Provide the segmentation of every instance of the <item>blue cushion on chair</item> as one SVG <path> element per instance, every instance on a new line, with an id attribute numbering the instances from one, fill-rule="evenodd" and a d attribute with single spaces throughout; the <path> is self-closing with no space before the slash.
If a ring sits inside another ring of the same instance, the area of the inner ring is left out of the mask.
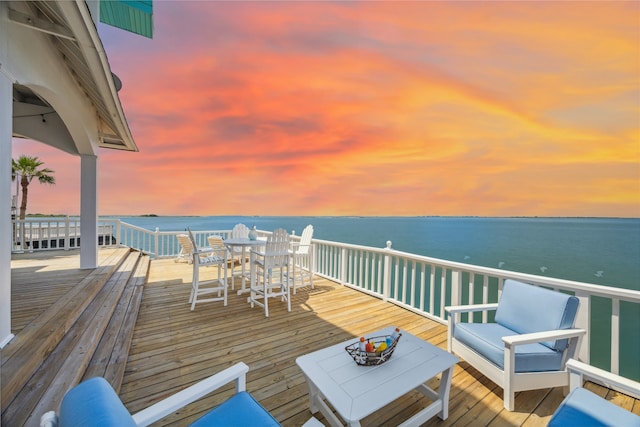
<path id="1" fill-rule="evenodd" d="M 640 416 L 634 414 L 614 404 L 583 388 L 576 388 L 568 395 L 553 415 L 548 425 L 551 427 L 564 427 L 573 426 L 588 427 L 595 426 L 628 427 L 640 427 Z"/>
<path id="2" fill-rule="evenodd" d="M 280 423 L 256 401 L 250 393 L 244 391 L 238 393 L 211 411 L 191 425 L 193 427 L 213 427 L 217 426 L 224 427 L 249 427 L 258 426 L 263 427 L 276 426 L 280 426 Z"/>
<path id="3" fill-rule="evenodd" d="M 520 334 L 572 328 L 579 304 L 578 298 L 558 292 L 508 279 L 505 282 L 495 317 L 496 322 Z M 561 351 L 566 348 L 568 340 L 564 339 L 542 343 L 550 348 Z"/>
<path id="4" fill-rule="evenodd" d="M 456 325 L 454 331 L 455 338 L 486 358 L 504 371 L 504 353 L 505 349 L 502 336 L 518 335 L 519 334 L 501 325 L 494 323 L 483 324 L 477 323 L 462 323 Z M 515 366 L 515 372 L 531 372 L 552 371 L 561 369 L 562 353 L 551 349 L 539 343 L 516 345 Z"/>
<path id="5" fill-rule="evenodd" d="M 67 392 L 62 401 L 59 413 L 59 427 L 123 427 L 136 426 L 134 420 L 109 383 L 103 377 L 95 377 L 79 384 Z"/>

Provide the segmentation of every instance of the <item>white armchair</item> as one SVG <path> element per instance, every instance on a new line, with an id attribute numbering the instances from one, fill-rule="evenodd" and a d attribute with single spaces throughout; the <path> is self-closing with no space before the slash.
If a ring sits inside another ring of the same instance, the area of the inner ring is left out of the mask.
<path id="1" fill-rule="evenodd" d="M 504 389 L 504 408 L 513 412 L 515 405 L 515 392 L 569 385 L 569 376 L 565 366 L 567 360 L 576 354 L 585 331 L 573 328 L 579 302 L 576 297 L 512 280 L 505 280 L 499 303 L 445 307 L 449 314 L 448 349 L 462 358 Z M 463 323 L 459 321 L 461 313 L 470 313 L 496 309 L 495 323 Z"/>
<path id="2" fill-rule="evenodd" d="M 169 415 L 231 382 L 235 382 L 235 394 L 230 398 L 196 421 L 192 426 L 223 427 L 256 425 L 265 426 L 280 426 L 277 420 L 258 403 L 246 389 L 246 374 L 250 368 L 245 364 L 240 362 L 162 400 L 132 416 L 109 383 L 103 377 L 95 377 L 81 383 L 72 388 L 65 394 L 58 413 L 51 411 L 41 416 L 40 427 L 83 427 L 87 426 L 140 427 L 147 426 Z"/>

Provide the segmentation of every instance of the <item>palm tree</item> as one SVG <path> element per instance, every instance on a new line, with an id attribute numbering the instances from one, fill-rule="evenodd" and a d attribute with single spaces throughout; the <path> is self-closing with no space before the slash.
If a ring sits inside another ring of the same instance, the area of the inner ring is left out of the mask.
<path id="1" fill-rule="evenodd" d="M 19 160 L 12 159 L 12 181 L 20 177 L 20 183 L 22 190 L 22 198 L 20 208 L 20 218 L 21 220 L 25 219 L 27 206 L 28 192 L 28 186 L 34 178 L 37 178 L 40 183 L 49 184 L 55 184 L 55 179 L 53 176 L 54 171 L 47 168 L 37 169 L 44 164 L 38 157 L 33 157 L 22 155 L 17 159 Z"/>

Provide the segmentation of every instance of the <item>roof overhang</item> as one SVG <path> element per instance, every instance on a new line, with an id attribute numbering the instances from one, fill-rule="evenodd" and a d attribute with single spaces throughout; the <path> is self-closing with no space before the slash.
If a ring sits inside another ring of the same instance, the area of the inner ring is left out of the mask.
<path id="1" fill-rule="evenodd" d="M 96 119 L 97 128 L 92 144 L 97 143 L 98 147 L 132 151 L 138 151 L 127 123 L 118 94 L 121 84 L 119 80 L 111 71 L 108 59 L 87 5 L 84 0 L 69 1 L 27 1 L 5 2 L 8 6 L 7 17 L 11 22 L 27 28 L 46 40 L 45 46 L 49 46 L 52 51 L 72 78 L 76 86 L 89 101 Z M 62 142 L 64 130 L 60 130 L 56 140 L 47 140 L 45 135 L 40 135 L 36 138 L 19 131 L 20 125 L 16 126 L 17 119 L 22 118 L 23 129 L 31 129 L 33 123 L 24 126 L 25 119 L 30 118 L 35 122 L 47 121 L 52 124 L 58 121 L 65 128 L 64 115 L 49 102 L 47 96 L 26 85 L 21 85 L 19 77 L 14 75 L 14 132 L 16 136 L 30 137 L 73 153 L 73 141 Z M 0 71 L 10 72 L 10 68 L 4 67 L 0 63 Z M 67 132 L 70 139 L 74 132 Z M 55 93 L 57 88 L 48 88 Z"/>

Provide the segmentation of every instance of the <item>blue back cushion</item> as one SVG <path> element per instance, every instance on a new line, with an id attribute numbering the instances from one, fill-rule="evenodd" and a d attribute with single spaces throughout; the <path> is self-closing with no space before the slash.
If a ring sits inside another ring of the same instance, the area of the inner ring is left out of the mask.
<path id="1" fill-rule="evenodd" d="M 579 302 L 578 298 L 558 292 L 509 279 L 505 281 L 495 318 L 496 323 L 500 324 L 520 334 L 572 328 L 577 312 Z M 567 339 L 542 343 L 552 349 L 563 351 L 567 345 Z"/>
<path id="2" fill-rule="evenodd" d="M 97 427 L 136 427 L 135 422 L 109 383 L 103 377 L 95 377 L 79 384 L 66 393 L 61 404 L 59 415 L 59 427 L 84 427 L 88 426 Z"/>

